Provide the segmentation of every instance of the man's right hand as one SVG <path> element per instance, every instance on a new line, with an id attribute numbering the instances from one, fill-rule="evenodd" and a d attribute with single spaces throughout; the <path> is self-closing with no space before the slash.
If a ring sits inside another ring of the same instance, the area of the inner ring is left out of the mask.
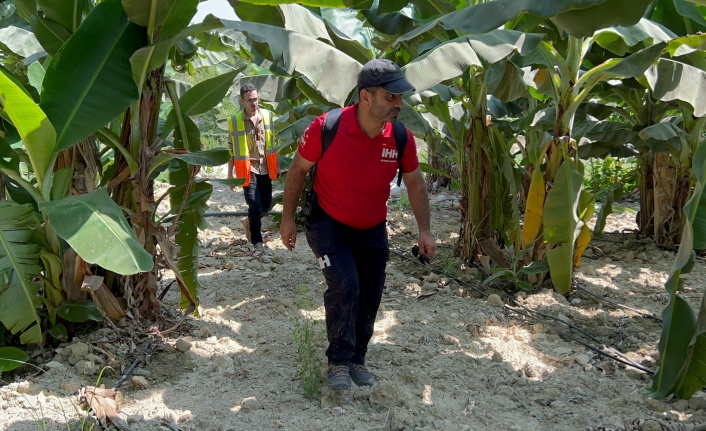
<path id="1" fill-rule="evenodd" d="M 286 219 L 283 218 L 280 225 L 280 231 L 281 239 L 285 247 L 290 251 L 294 249 L 296 244 L 297 234 L 296 224 L 293 218 L 291 220 L 290 218 Z"/>

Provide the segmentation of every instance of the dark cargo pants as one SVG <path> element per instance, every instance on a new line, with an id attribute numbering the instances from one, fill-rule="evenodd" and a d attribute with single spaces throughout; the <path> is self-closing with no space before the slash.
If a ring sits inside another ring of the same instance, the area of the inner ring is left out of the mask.
<path id="1" fill-rule="evenodd" d="M 267 214 L 272 204 L 272 181 L 268 175 L 259 175 L 251 172 L 250 182 L 247 187 L 244 187 L 244 194 L 245 200 L 248 205 L 248 218 L 251 242 L 255 244 L 263 242 L 261 230 L 262 225 L 261 218 Z"/>
<path id="2" fill-rule="evenodd" d="M 324 295 L 327 331 L 329 346 L 326 351 L 329 363 L 337 364 L 350 362 L 364 364 L 368 344 L 373 335 L 375 318 L 380 304 L 385 280 L 385 268 L 389 255 L 386 221 L 371 228 L 362 230 L 351 228 L 331 218 L 316 204 L 306 223 L 306 239 L 317 258 L 326 280 L 328 287 Z"/>

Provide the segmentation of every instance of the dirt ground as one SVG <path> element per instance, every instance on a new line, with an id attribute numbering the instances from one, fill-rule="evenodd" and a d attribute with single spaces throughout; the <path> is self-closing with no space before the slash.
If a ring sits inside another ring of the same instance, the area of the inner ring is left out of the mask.
<path id="1" fill-rule="evenodd" d="M 200 318 L 188 318 L 179 329 L 156 340 L 148 350 L 147 363 L 136 368 L 117 396 L 122 417 L 131 430 L 313 431 L 436 430 L 664 430 L 699 429 L 706 424 L 706 394 L 699 392 L 690 400 L 654 400 L 645 395 L 656 367 L 661 312 L 667 301 L 664 284 L 675 253 L 662 250 L 635 235 L 634 213 L 624 212 L 610 216 L 604 239 L 595 239 L 576 275 L 577 288 L 566 298 L 546 289 L 534 294 L 517 294 L 515 306 L 499 290 L 481 284 L 482 268 L 461 266 L 452 256 L 452 244 L 459 231 L 458 194 L 445 190 L 431 194 L 433 226 L 440 252 L 430 266 L 421 266 L 408 252 L 416 239 L 416 225 L 403 198 L 390 203 L 389 227 L 391 254 L 385 291 L 367 361 L 378 382 L 373 388 L 353 387 L 350 391 L 332 392 L 325 389 L 311 400 L 304 396 L 299 370 L 297 331 L 306 320 L 313 324 L 312 344 L 324 369 L 323 278 L 302 232 L 293 253 L 283 249 L 275 222 L 266 219 L 265 236 L 272 262 L 262 262 L 253 257 L 237 216 L 208 216 L 209 227 L 201 233 Z M 100 382 L 111 388 L 145 345 L 145 335 L 126 336 L 124 330 L 105 326 L 56 349 L 32 351 L 32 362 L 42 370 L 25 369 L 4 374 L 0 394 L 0 430 L 77 430 L 81 411 L 76 394 L 84 385 L 95 385 L 101 369 L 107 365 Z M 209 212 L 242 211 L 246 209 L 241 193 L 215 183 Z M 704 287 L 704 266 L 702 258 L 686 278 L 685 295 L 697 309 Z M 164 299 L 167 313 L 178 314 L 178 290 L 173 286 Z M 602 352 L 635 364 L 637 368 L 606 357 Z M 172 281 L 166 274 L 162 286 Z"/>

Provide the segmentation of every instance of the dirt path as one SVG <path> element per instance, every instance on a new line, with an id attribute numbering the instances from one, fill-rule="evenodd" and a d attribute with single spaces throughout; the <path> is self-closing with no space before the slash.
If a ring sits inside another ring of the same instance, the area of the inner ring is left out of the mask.
<path id="1" fill-rule="evenodd" d="M 450 246 L 458 231 L 458 205 L 449 192 L 433 194 L 433 228 L 440 242 L 440 256 L 431 266 L 422 267 L 409 258 L 417 227 L 400 203 L 391 205 L 389 226 L 393 251 L 389 266 L 387 286 L 367 361 L 380 384 L 372 388 L 357 388 L 341 393 L 324 392 L 312 400 L 305 399 L 298 373 L 296 329 L 307 315 L 322 329 L 324 281 L 302 233 L 295 252 L 287 252 L 280 243 L 275 223 L 266 223 L 266 237 L 273 261 L 266 264 L 252 258 L 237 217 L 211 217 L 209 229 L 202 233 L 201 319 L 193 319 L 152 350 L 148 364 L 134 373 L 135 378 L 123 386 L 118 402 L 132 430 L 352 430 L 638 430 L 691 429 L 706 423 L 706 395 L 699 393 L 689 401 L 662 402 L 646 397 L 651 375 L 596 353 L 580 341 L 598 349 L 612 347 L 645 369 L 654 370 L 661 323 L 649 316 L 660 316 L 666 298 L 663 285 L 674 255 L 619 232 L 634 228 L 632 213 L 610 216 L 605 240 L 595 240 L 577 276 L 578 289 L 566 299 L 547 290 L 534 294 L 516 296 L 521 305 L 555 319 L 534 320 L 503 306 L 498 297 L 485 298 L 478 268 L 460 267 L 453 259 Z M 107 364 L 115 369 L 105 371 L 102 382 L 110 387 L 133 360 L 144 338 L 122 339 L 110 343 L 116 332 L 107 327 L 50 352 L 38 352 L 33 360 L 47 371 L 31 377 L 25 373 L 5 374 L 0 393 L 0 430 L 76 430 L 76 393 L 81 386 L 95 384 L 100 369 Z M 236 211 L 246 209 L 241 196 L 216 184 L 210 211 Z M 696 308 L 703 293 L 704 266 L 699 263 L 686 280 L 686 294 Z M 323 362 L 324 334 L 315 331 L 319 359 Z M 177 309 L 176 288 L 165 297 L 168 309 Z M 630 306 L 633 311 L 613 305 L 605 300 Z M 581 336 L 581 328 L 594 338 Z"/>

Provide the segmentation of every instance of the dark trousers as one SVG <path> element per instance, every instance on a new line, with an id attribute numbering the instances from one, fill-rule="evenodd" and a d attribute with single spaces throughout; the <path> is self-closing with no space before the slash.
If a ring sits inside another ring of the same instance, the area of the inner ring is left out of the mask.
<path id="1" fill-rule="evenodd" d="M 327 283 L 327 289 L 324 295 L 327 331 L 329 346 L 326 351 L 329 363 L 338 364 L 350 362 L 364 364 L 368 344 L 373 335 L 375 318 L 380 304 L 385 280 L 385 268 L 389 255 L 386 221 L 368 229 L 360 230 L 351 228 L 336 221 L 315 205 L 313 213 L 308 219 L 306 225 L 307 241 L 318 259 Z"/>
<path id="2" fill-rule="evenodd" d="M 258 175 L 251 172 L 250 182 L 247 187 L 244 187 L 244 192 L 245 200 L 248 205 L 248 217 L 250 232 L 250 237 L 253 245 L 263 241 L 261 230 L 261 218 L 265 216 L 270 209 L 272 202 L 272 181 L 267 174 L 263 175 Z"/>

